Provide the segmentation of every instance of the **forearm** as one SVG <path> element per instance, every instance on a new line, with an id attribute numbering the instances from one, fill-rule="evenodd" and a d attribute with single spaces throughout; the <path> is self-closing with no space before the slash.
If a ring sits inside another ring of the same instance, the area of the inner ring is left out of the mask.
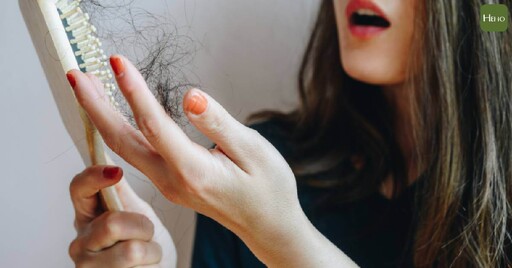
<path id="1" fill-rule="evenodd" d="M 273 231 L 266 230 L 256 227 L 255 230 L 247 230 L 239 234 L 240 237 L 255 255 L 261 261 L 269 267 L 295 267 L 299 268 L 312 267 L 359 267 L 355 263 L 316 229 L 302 212 L 292 220 L 293 224 L 284 229 L 277 228 Z"/>

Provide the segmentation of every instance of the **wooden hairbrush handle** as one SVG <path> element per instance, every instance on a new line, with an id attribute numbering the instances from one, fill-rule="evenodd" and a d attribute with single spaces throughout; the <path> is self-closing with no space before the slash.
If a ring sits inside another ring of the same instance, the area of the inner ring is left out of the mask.
<path id="1" fill-rule="evenodd" d="M 71 45 L 70 33 L 74 39 L 81 35 L 88 40 L 100 40 L 85 32 L 79 33 L 81 27 L 89 31 L 93 27 L 85 22 L 87 17 L 79 7 L 79 2 L 51 0 L 18 0 L 28 30 L 42 66 L 63 122 L 86 166 L 95 165 L 110 165 L 115 164 L 106 153 L 104 143 L 98 132 L 76 100 L 74 93 L 65 77 L 68 71 L 74 69 L 81 69 L 77 58 L 84 53 L 101 52 L 100 43 L 93 43 L 96 45 L 82 46 L 86 50 L 74 51 Z M 101 190 L 101 196 L 106 209 L 114 211 L 123 210 L 122 204 L 118 196 L 114 186 Z M 69 19 L 78 13 L 83 19 L 75 19 L 71 25 Z M 111 72 L 102 66 L 101 72 L 105 77 Z M 66 19 L 68 30 L 64 27 L 63 19 Z M 64 14 L 59 14 L 58 7 L 62 13 Z M 84 139 L 84 133 L 86 137 L 86 143 Z"/>
<path id="2" fill-rule="evenodd" d="M 98 131 L 85 114 L 85 112 L 81 109 L 82 118 L 85 128 L 87 135 L 87 141 L 89 145 L 89 153 L 91 157 L 91 161 L 92 165 L 114 165 L 114 163 L 107 153 L 105 151 L 104 143 Z M 102 202 L 105 209 L 111 211 L 122 211 L 123 207 L 117 192 L 114 185 L 103 189 L 100 192 Z"/>

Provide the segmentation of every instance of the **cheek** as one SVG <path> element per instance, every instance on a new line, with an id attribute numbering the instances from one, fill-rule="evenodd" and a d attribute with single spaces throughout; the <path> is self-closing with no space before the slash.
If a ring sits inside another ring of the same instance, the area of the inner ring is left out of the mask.
<path id="1" fill-rule="evenodd" d="M 403 83 L 406 79 L 407 69 L 412 41 L 414 20 L 412 9 L 413 4 L 412 1 L 380 1 L 385 12 L 391 22 L 391 27 L 375 36 L 363 39 L 353 36 L 350 31 L 348 25 L 348 20 L 345 14 L 346 1 L 335 1 L 336 16 L 340 45 L 341 61 L 343 67 L 349 76 L 357 80 L 367 83 L 379 85 L 391 85 Z"/>

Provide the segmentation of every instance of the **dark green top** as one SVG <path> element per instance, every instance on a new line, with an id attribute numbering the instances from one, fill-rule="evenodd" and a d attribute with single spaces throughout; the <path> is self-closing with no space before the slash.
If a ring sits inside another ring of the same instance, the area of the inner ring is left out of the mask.
<path id="1" fill-rule="evenodd" d="M 323 197 L 328 194 L 329 189 L 321 189 L 298 183 L 298 193 L 301 205 L 307 216 L 316 228 L 361 267 L 411 267 L 410 253 L 406 250 L 409 246 L 412 217 L 413 191 L 411 186 L 396 199 L 392 200 L 387 199 L 377 192 L 359 201 L 326 207 L 319 204 Z M 219 267 L 225 268 L 236 267 L 265 267 L 251 252 L 237 236 L 214 221 L 202 215 L 198 215 L 192 267 L 210 268 Z M 287 143 L 287 139 L 276 123 L 272 122 L 264 122 L 251 126 L 273 144 L 285 158 L 289 155 L 292 149 Z"/>

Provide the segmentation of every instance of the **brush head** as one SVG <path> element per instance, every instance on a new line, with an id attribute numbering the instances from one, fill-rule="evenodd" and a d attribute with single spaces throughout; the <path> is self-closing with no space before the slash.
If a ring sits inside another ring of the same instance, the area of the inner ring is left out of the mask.
<path id="1" fill-rule="evenodd" d="M 65 74 L 72 69 L 79 69 L 85 72 L 89 72 L 97 76 L 104 86 L 105 92 L 110 97 L 115 89 L 111 73 L 107 66 L 107 58 L 101 49 L 101 43 L 96 36 L 96 29 L 89 23 L 89 16 L 80 9 L 80 1 L 70 0 L 19 0 L 20 8 L 48 82 L 63 122 L 86 166 L 95 165 L 104 165 L 113 163 L 105 152 L 103 140 L 85 113 L 80 107 L 68 82 Z M 107 209 L 117 211 L 122 210 L 122 205 L 114 188 L 110 187 L 100 191 Z M 115 103 L 111 97 L 110 100 L 115 108 Z"/>
<path id="2" fill-rule="evenodd" d="M 90 16 L 81 9 L 80 4 L 81 0 L 59 0 L 55 5 L 58 11 L 59 16 L 65 30 L 72 50 L 80 70 L 84 72 L 88 72 L 97 76 L 104 86 L 105 93 L 109 98 L 112 105 L 117 108 L 119 104 L 116 101 L 113 93 L 116 89 L 111 71 L 108 66 L 108 58 L 105 54 L 100 41 L 97 35 L 97 30 L 90 22 Z"/>
<path id="3" fill-rule="evenodd" d="M 105 96 L 108 96 L 112 107 L 117 110 L 114 94 L 116 89 L 111 72 L 107 64 L 108 60 L 101 47 L 102 45 L 97 36 L 96 29 L 89 21 L 89 16 L 82 10 L 80 0 L 19 0 L 20 8 L 49 85 L 62 120 L 81 156 L 86 166 L 106 163 L 103 140 L 78 103 L 66 77 L 66 73 L 72 69 L 76 69 L 96 75 L 103 85 Z"/>

